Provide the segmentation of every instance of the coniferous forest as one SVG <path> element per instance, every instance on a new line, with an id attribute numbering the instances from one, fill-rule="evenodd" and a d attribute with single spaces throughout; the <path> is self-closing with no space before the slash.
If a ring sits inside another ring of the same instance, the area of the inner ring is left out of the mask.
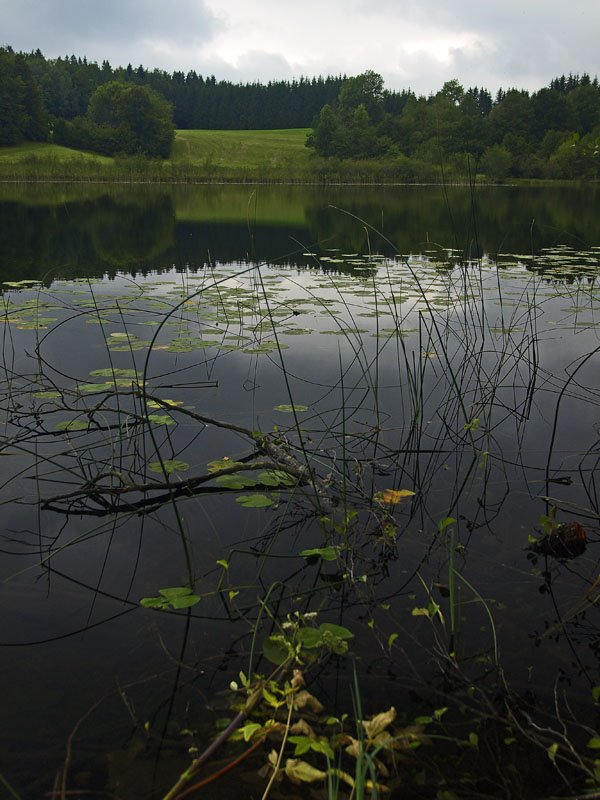
<path id="1" fill-rule="evenodd" d="M 8 47 L 0 48 L 0 146 L 27 141 L 47 141 L 111 155 L 119 153 L 169 157 L 175 129 L 251 130 L 313 127 L 306 144 L 324 159 L 389 161 L 407 168 L 435 164 L 462 171 L 467 158 L 474 171 L 496 181 L 519 177 L 577 179 L 596 179 L 600 174 L 600 89 L 597 78 L 584 74 L 557 77 L 533 93 L 517 88 L 500 89 L 494 97 L 485 87 L 463 87 L 457 80 L 448 80 L 438 92 L 422 97 L 407 89 L 398 92 L 385 89 L 382 77 L 371 70 L 355 77 L 333 76 L 261 83 L 237 84 L 197 74 L 112 66 L 105 60 L 101 65 L 73 56 L 48 60 L 40 51 L 19 54 Z"/>

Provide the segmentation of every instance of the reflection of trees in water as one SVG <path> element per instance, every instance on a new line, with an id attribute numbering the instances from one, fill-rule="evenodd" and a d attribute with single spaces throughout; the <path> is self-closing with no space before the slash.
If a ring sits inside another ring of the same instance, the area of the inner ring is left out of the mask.
<path id="1" fill-rule="evenodd" d="M 264 225 L 249 227 L 245 221 L 240 223 L 226 222 L 185 222 L 176 224 L 174 248 L 170 253 L 171 262 L 179 268 L 189 267 L 196 268 L 220 263 L 273 262 L 295 264 L 308 263 L 310 259 L 301 255 L 309 244 L 309 232 L 304 228 Z"/>
<path id="2" fill-rule="evenodd" d="M 0 203 L 0 277 L 6 279 L 94 276 L 126 269 L 135 273 L 150 270 L 200 268 L 207 264 L 255 261 L 310 267 L 315 261 L 304 252 L 339 248 L 346 252 L 407 253 L 439 248 L 456 248 L 469 258 L 501 252 L 529 254 L 561 242 L 577 247 L 595 243 L 597 187 L 476 187 L 473 192 L 464 187 L 398 187 L 342 187 L 324 190 L 295 187 L 281 187 L 281 212 L 271 194 L 265 195 L 266 209 L 284 219 L 286 203 L 295 219 L 290 224 L 256 221 L 248 218 L 248 202 L 239 201 L 239 187 L 220 187 L 218 209 L 227 207 L 222 195 L 230 188 L 232 201 L 231 216 L 227 221 L 201 220 L 205 196 L 196 211 L 199 220 L 176 222 L 180 190 L 131 187 L 117 193 L 111 189 L 97 198 L 78 200 L 71 197 L 64 204 L 31 205 L 13 201 Z M 211 213 L 210 194 L 206 197 L 206 213 Z"/>
<path id="3" fill-rule="evenodd" d="M 174 212 L 170 198 L 167 194 L 149 197 L 139 194 L 135 203 L 104 196 L 96 200 L 52 206 L 29 206 L 13 202 L 0 204 L 0 246 L 1 276 L 6 279 L 27 278 L 51 279 L 59 277 L 96 276 L 128 268 L 143 266 L 157 258 L 173 243 Z"/>
<path id="4" fill-rule="evenodd" d="M 576 247 L 581 243 L 594 244 L 590 239 L 597 229 L 596 209 L 599 190 L 595 187 L 476 187 L 473 192 L 464 187 L 366 187 L 354 193 L 340 192 L 331 196 L 331 205 L 316 203 L 307 207 L 306 214 L 313 240 L 346 248 L 350 245 L 363 253 L 369 244 L 361 220 L 379 231 L 394 244 L 396 251 L 405 253 L 425 249 L 432 242 L 462 250 L 470 257 L 476 257 L 474 242 L 478 241 L 482 251 L 494 255 L 498 252 L 532 253 L 541 247 L 567 242 Z M 370 247 L 384 251 L 387 247 L 370 231 Z"/>
<path id="5" fill-rule="evenodd" d="M 166 195 L 160 195 L 145 205 L 135 204 L 119 205 L 110 198 L 104 198 L 99 208 L 94 209 L 90 217 L 89 226 L 91 242 L 97 258 L 109 265 L 119 269 L 140 267 L 154 260 L 171 246 L 173 239 L 174 213 L 170 198 Z"/>
<path id="6" fill-rule="evenodd" d="M 47 258 L 50 251 L 50 241 L 53 224 L 47 208 L 29 207 L 16 203 L 1 203 L 0 208 L 0 277 L 6 280 L 28 278 L 41 278 L 47 270 Z"/>

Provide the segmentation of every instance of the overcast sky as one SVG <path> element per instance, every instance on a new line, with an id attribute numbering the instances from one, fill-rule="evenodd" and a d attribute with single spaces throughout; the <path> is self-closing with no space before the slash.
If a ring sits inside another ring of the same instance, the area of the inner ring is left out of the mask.
<path id="1" fill-rule="evenodd" d="M 100 62 L 107 58 L 113 66 L 128 65 L 196 72 L 238 82 L 345 73 L 352 76 L 370 68 L 382 74 L 389 89 L 410 88 L 423 95 L 439 90 L 446 79 L 457 78 L 466 87 L 478 85 L 495 92 L 500 86 L 537 89 L 564 72 L 599 74 L 600 0 L 393 0 L 212 0 L 0 0 L 0 43 L 25 51 L 40 48 L 47 58 L 73 54 Z"/>

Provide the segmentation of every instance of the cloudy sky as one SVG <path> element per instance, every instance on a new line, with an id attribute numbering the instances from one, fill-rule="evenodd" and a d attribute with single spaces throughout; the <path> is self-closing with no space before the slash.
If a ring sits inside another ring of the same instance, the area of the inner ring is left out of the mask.
<path id="1" fill-rule="evenodd" d="M 259 0 L 24 0 L 0 0 L 0 44 L 9 44 L 18 51 L 40 48 L 47 58 L 73 53 L 100 62 L 107 58 L 113 66 L 132 64 L 172 70 L 191 70 L 238 82 L 345 73 L 352 76 L 370 68 L 382 74 L 389 89 L 409 88 L 424 94 L 438 90 L 446 79 L 456 78 L 467 87 L 477 85 L 496 91 L 500 86 L 534 89 L 547 85 L 554 76 L 571 72 L 600 73 L 597 42 L 600 31 L 600 0 L 387 0 Z"/>

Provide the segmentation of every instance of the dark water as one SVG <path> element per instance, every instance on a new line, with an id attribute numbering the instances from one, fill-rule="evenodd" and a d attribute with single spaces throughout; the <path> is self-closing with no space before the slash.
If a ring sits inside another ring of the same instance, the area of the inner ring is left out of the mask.
<path id="1" fill-rule="evenodd" d="M 5 187 L 0 198 L 0 278 L 3 282 L 2 583 L 0 773 L 26 798 L 51 789 L 74 730 L 68 784 L 75 789 L 120 788 L 124 797 L 151 797 L 150 785 L 169 786 L 187 761 L 179 730 L 194 729 L 201 744 L 213 737 L 216 718 L 228 715 L 226 689 L 242 670 L 266 671 L 260 643 L 290 614 L 310 611 L 350 629 L 363 703 L 371 714 L 394 704 L 408 720 L 432 708 L 428 691 L 441 691 L 445 648 L 455 654 L 464 685 L 494 685 L 500 666 L 513 691 L 551 702 L 557 684 L 582 720 L 592 721 L 591 687 L 600 683 L 596 598 L 598 522 L 596 474 L 599 442 L 598 191 L 594 188 L 468 189 L 423 187 L 351 189 L 203 187 Z M 168 481 L 205 473 L 212 459 L 251 459 L 252 437 L 210 423 L 212 418 L 253 431 L 284 433 L 281 447 L 314 468 L 320 491 L 266 486 L 227 491 L 211 482 L 153 506 L 148 482 L 166 478 L 150 466 L 159 458 L 186 462 Z M 527 553 L 528 540 L 553 505 L 559 522 L 579 521 L 588 533 L 585 553 L 565 560 Z M 332 714 L 351 710 L 351 659 L 342 657 L 314 670 L 313 683 Z M 107 380 L 91 372 L 111 368 L 137 371 L 150 393 L 193 413 L 146 407 L 125 382 L 117 398 L 88 384 Z M 201 600 L 188 611 L 157 612 L 140 606 L 139 600 L 191 580 Z M 339 549 L 333 561 L 306 560 L 300 552 L 327 544 Z M 407 489 L 416 494 L 392 507 L 376 500 L 385 489 Z M 272 502 L 266 508 L 244 508 L 235 498 L 259 492 Z M 147 485 L 131 494 L 93 494 L 93 486 Z M 435 602 L 442 613 L 432 621 L 412 613 Z M 446 592 L 454 581 L 459 602 L 452 614 Z M 164 416 L 148 428 L 139 423 L 149 412 Z M 74 419 L 90 430 L 59 428 Z M 296 416 L 278 406 L 296 404 Z"/>
<path id="2" fill-rule="evenodd" d="M 176 188 L 35 185 L 3 188 L 0 210 L 0 262 L 3 280 L 21 276 L 49 281 L 55 278 L 110 275 L 124 269 L 136 275 L 155 270 L 197 268 L 207 264 L 245 262 L 248 258 L 294 265 L 311 265 L 302 252 L 316 242 L 325 247 L 341 246 L 349 252 L 384 248 L 384 241 L 361 221 L 388 236 L 392 252 L 418 252 L 430 243 L 461 249 L 474 257 L 483 252 L 494 255 L 500 252 L 532 254 L 544 247 L 566 244 L 578 249 L 597 243 L 597 212 L 600 190 L 596 187 L 478 188 L 475 193 L 457 187 L 344 187 L 321 190 L 309 187 L 254 187 L 217 186 Z"/>

